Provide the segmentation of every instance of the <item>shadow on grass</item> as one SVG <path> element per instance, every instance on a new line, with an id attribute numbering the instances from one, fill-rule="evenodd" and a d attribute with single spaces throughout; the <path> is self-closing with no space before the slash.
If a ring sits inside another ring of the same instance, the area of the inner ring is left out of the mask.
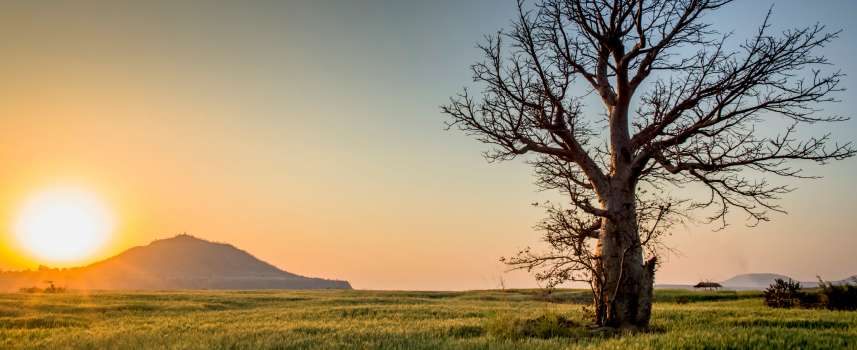
<path id="1" fill-rule="evenodd" d="M 0 319 L 0 328 L 7 329 L 41 329 L 64 328 L 74 327 L 77 328 L 85 327 L 89 324 L 83 320 L 66 316 L 46 315 L 40 316 L 23 317 L 9 318 L 4 318 Z"/>
<path id="2" fill-rule="evenodd" d="M 814 319 L 816 320 L 802 319 L 778 319 L 756 318 L 752 319 L 746 318 L 739 318 L 737 319 L 731 319 L 724 322 L 729 325 L 746 328 L 765 327 L 776 328 L 799 329 L 847 329 L 850 327 L 849 323 L 841 321 Z"/>
<path id="3" fill-rule="evenodd" d="M 518 340 L 526 338 L 538 338 L 542 339 L 559 338 L 583 338 L 592 336 L 594 333 L 587 327 L 561 315 L 552 313 L 548 313 L 533 319 L 523 319 L 512 316 L 508 314 L 501 314 L 490 320 L 486 326 L 487 333 L 494 337 L 501 339 L 514 340 Z"/>
<path id="4" fill-rule="evenodd" d="M 555 313 L 547 313 L 535 318 L 529 319 L 518 318 L 507 314 L 498 315 L 487 323 L 486 328 L 487 334 L 499 339 L 510 340 L 521 340 L 529 338 L 547 339 L 560 338 L 567 338 L 571 340 L 595 340 L 621 337 L 626 335 L 639 334 L 666 333 L 665 327 L 652 326 L 644 330 L 633 331 L 616 329 L 607 327 L 600 327 L 584 324 Z"/>

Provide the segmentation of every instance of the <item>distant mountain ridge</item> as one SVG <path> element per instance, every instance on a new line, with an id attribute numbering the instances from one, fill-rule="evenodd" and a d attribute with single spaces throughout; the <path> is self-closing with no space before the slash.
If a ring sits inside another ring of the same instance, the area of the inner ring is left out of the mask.
<path id="1" fill-rule="evenodd" d="M 748 274 L 743 274 L 737 275 L 720 283 L 724 288 L 733 289 L 764 289 L 766 288 L 777 279 L 789 280 L 791 277 L 783 275 L 771 273 L 750 273 Z"/>
<path id="2" fill-rule="evenodd" d="M 770 286 L 776 279 L 791 280 L 797 281 L 798 280 L 785 275 L 772 273 L 750 273 L 746 274 L 740 274 L 726 280 L 719 282 L 724 289 L 733 290 L 763 290 Z M 659 284 L 655 287 L 665 289 L 669 288 L 676 289 L 692 289 L 693 284 Z M 857 274 L 840 280 L 824 281 L 837 285 L 848 283 L 854 283 L 857 279 Z M 818 281 L 799 281 L 803 288 L 815 288 L 819 286 Z"/>
<path id="3" fill-rule="evenodd" d="M 785 275 L 770 273 L 752 273 L 737 275 L 720 283 L 726 288 L 738 290 L 761 290 L 765 289 L 777 279 L 798 281 L 798 280 Z M 836 285 L 848 283 L 853 283 L 857 275 L 855 275 L 839 280 L 825 280 L 825 282 L 829 282 Z M 815 288 L 819 286 L 819 281 L 799 281 L 802 287 L 807 288 Z"/>
<path id="4" fill-rule="evenodd" d="M 184 234 L 166 239 L 156 240 L 145 246 L 133 247 L 115 256 L 83 267 L 64 269 L 41 268 L 37 271 L 5 272 L 0 274 L 0 290 L 42 285 L 48 279 L 59 285 L 74 289 L 127 290 L 212 289 L 352 289 L 347 281 L 305 277 L 282 270 L 249 254 L 229 244 L 211 242 Z"/>

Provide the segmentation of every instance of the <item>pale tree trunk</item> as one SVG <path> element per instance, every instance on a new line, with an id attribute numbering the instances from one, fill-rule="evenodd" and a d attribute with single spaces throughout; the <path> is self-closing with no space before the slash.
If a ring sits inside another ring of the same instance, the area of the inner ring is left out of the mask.
<path id="1" fill-rule="evenodd" d="M 643 263 L 643 251 L 637 223 L 633 185 L 627 188 L 614 187 L 604 204 L 611 213 L 611 217 L 603 219 L 597 248 L 600 259 L 601 280 L 597 289 L 596 308 L 596 321 L 606 326 L 630 329 L 646 328 L 650 320 L 655 259 Z"/>

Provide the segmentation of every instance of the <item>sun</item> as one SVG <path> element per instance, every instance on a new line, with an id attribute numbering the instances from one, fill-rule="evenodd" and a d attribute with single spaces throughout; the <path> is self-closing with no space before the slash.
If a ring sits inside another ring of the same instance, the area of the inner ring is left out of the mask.
<path id="1" fill-rule="evenodd" d="M 29 198 L 22 207 L 15 224 L 14 231 L 20 246 L 41 262 L 60 263 L 70 263 L 79 262 L 92 255 L 105 244 L 112 230 L 113 221 L 109 212 L 96 195 L 89 191 L 78 189 L 63 188 L 42 191 Z"/>

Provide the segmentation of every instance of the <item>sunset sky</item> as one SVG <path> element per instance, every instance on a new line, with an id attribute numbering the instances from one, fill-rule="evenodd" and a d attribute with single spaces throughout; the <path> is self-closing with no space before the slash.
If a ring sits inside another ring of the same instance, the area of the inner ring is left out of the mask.
<path id="1" fill-rule="evenodd" d="M 539 234 L 531 229 L 543 213 L 529 203 L 561 197 L 537 191 L 530 168 L 521 161 L 488 164 L 481 156 L 486 146 L 459 132 L 446 131 L 438 106 L 471 82 L 470 65 L 481 58 L 475 45 L 485 35 L 507 26 L 514 15 L 514 1 L 61 1 L 55 2 L 5 1 L 0 10 L 0 269 L 32 268 L 38 265 L 71 266 L 93 262 L 137 245 L 183 233 L 232 244 L 292 273 L 347 280 L 359 289 L 497 289 L 501 275 L 507 287 L 535 287 L 534 278 L 523 272 L 505 273 L 498 259 L 526 246 L 538 246 Z M 789 213 L 751 230 L 739 218 L 722 232 L 698 223 L 677 228 L 667 242 L 676 252 L 669 254 L 657 276 L 657 283 L 694 282 L 701 279 L 721 280 L 743 272 L 775 272 L 810 281 L 817 275 L 836 280 L 857 273 L 857 183 L 857 160 L 850 159 L 823 167 L 802 163 L 810 174 L 825 176 L 821 181 L 784 181 L 800 188 L 780 202 Z M 41 261 L 21 247 L 13 231 L 25 203 L 35 194 L 57 188 L 76 188 L 92 194 L 112 213 L 113 229 L 105 245 L 86 258 L 60 263 Z M 744 0 L 708 18 L 721 30 L 744 39 L 773 3 L 775 29 L 823 23 L 844 33 L 823 52 L 845 75 L 839 104 L 825 106 L 827 112 L 854 116 L 857 109 L 857 1 L 764 1 Z M 857 140 L 857 120 L 823 127 L 841 141 Z"/>

